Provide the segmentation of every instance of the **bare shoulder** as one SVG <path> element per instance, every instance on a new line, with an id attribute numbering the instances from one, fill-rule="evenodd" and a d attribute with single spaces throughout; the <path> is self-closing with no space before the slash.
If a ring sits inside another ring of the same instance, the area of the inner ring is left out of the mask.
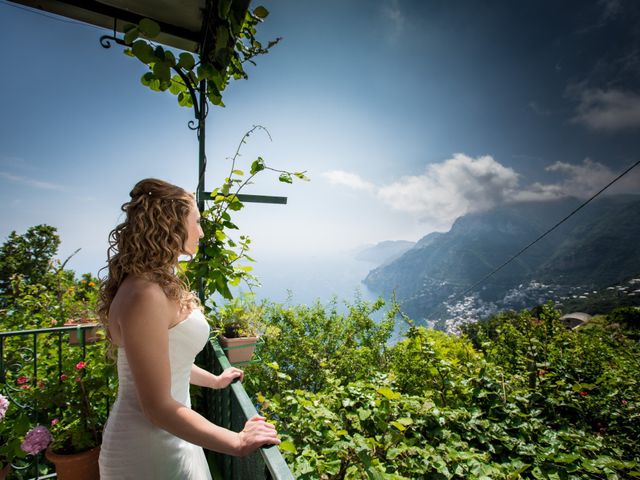
<path id="1" fill-rule="evenodd" d="M 164 326 L 165 329 L 174 322 L 175 312 L 173 304 L 166 295 L 163 289 L 155 282 L 139 277 L 127 277 L 120 286 L 110 308 L 109 317 L 110 328 L 116 344 L 122 343 L 122 332 L 135 326 L 136 324 L 150 326 L 150 328 Z"/>
<path id="2" fill-rule="evenodd" d="M 160 303 L 165 305 L 170 302 L 160 285 L 150 280 L 139 277 L 129 277 L 123 281 L 114 300 L 118 300 L 122 305 L 130 308 L 134 307 L 150 305 L 156 305 Z"/>

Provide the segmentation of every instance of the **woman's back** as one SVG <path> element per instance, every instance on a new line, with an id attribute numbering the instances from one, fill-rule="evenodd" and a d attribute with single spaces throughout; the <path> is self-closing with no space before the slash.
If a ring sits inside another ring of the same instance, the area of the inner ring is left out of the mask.
<path id="1" fill-rule="evenodd" d="M 187 442 L 153 425 L 145 416 L 139 401 L 134 380 L 127 359 L 125 348 L 118 348 L 118 365 L 119 387 L 118 396 L 114 405 L 104 432 L 100 463 L 101 479 L 178 479 L 187 478 L 195 480 L 211 478 L 202 448 Z M 189 380 L 191 366 L 197 353 L 201 350 L 208 339 L 209 327 L 201 311 L 195 308 L 186 318 L 169 330 L 169 352 L 171 372 L 171 395 L 177 401 L 190 407 Z"/>

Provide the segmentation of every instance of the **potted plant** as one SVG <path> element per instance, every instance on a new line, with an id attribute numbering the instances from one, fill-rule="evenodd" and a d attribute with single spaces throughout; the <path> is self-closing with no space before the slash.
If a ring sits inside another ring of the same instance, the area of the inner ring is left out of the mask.
<path id="1" fill-rule="evenodd" d="M 253 302 L 251 295 L 246 294 L 235 299 L 219 308 L 216 316 L 218 324 L 214 328 L 218 333 L 220 343 L 226 354 L 230 363 L 235 364 L 247 363 L 251 360 L 258 341 L 264 329 L 262 319 L 263 308 Z"/>
<path id="2" fill-rule="evenodd" d="M 112 375 L 114 366 L 104 362 L 102 349 L 92 348 L 87 354 L 87 359 L 74 362 L 66 358 L 61 375 L 45 377 L 33 391 L 34 402 L 39 412 L 45 412 L 53 440 L 45 452 L 46 458 L 55 465 L 57 476 L 61 480 L 67 480 L 76 478 L 88 480 L 99 480 L 98 459 L 103 429 L 108 413 L 108 407 L 113 394 L 109 384 L 109 379 Z"/>
<path id="3" fill-rule="evenodd" d="M 94 343 L 103 339 L 103 335 L 99 332 L 101 326 L 97 319 L 86 316 L 68 319 L 64 322 L 64 326 L 90 326 L 90 328 L 84 329 L 84 339 L 85 343 Z M 80 330 L 69 332 L 69 343 L 73 345 L 79 345 L 83 334 Z"/>

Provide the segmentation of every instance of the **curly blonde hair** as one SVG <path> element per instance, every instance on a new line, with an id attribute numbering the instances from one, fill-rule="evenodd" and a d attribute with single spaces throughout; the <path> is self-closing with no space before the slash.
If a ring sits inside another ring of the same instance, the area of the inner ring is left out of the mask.
<path id="1" fill-rule="evenodd" d="M 107 276 L 101 280 L 97 309 L 98 316 L 110 340 L 107 322 L 111 304 L 120 286 L 127 276 L 133 275 L 145 278 L 158 284 L 169 298 L 177 302 L 180 308 L 192 309 L 199 303 L 188 287 L 185 279 L 177 275 L 174 271 L 178 257 L 182 253 L 188 234 L 186 224 L 187 216 L 194 205 L 194 196 L 181 188 L 161 180 L 150 178 L 139 181 L 130 192 L 130 200 L 122 205 L 121 209 L 126 215 L 125 221 L 116 226 L 109 234 L 109 247 L 107 251 Z"/>

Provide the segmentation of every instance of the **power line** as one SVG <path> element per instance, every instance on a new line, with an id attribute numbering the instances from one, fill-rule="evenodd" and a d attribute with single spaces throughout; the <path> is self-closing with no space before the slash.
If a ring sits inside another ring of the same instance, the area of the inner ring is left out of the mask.
<path id="1" fill-rule="evenodd" d="M 6 0 L 2 0 L 1 4 L 2 3 L 8 6 L 21 10 L 34 14 L 42 16 L 46 18 L 64 23 L 67 23 L 85 27 L 89 27 L 94 28 L 100 30 L 104 30 L 104 29 L 95 25 L 74 20 L 71 20 L 45 13 L 35 8 L 31 8 L 18 5 L 11 3 Z"/>
<path id="2" fill-rule="evenodd" d="M 479 285 L 499 271 L 510 263 L 539 241 L 545 237 L 583 208 L 621 178 L 634 168 L 640 164 L 640 160 L 638 160 L 596 193 L 549 229 L 519 251 L 506 261 L 469 287 L 460 294 L 456 295 L 452 301 L 452 302 L 469 293 Z M 428 318 L 442 309 L 442 306 L 428 314 L 425 318 Z"/>

